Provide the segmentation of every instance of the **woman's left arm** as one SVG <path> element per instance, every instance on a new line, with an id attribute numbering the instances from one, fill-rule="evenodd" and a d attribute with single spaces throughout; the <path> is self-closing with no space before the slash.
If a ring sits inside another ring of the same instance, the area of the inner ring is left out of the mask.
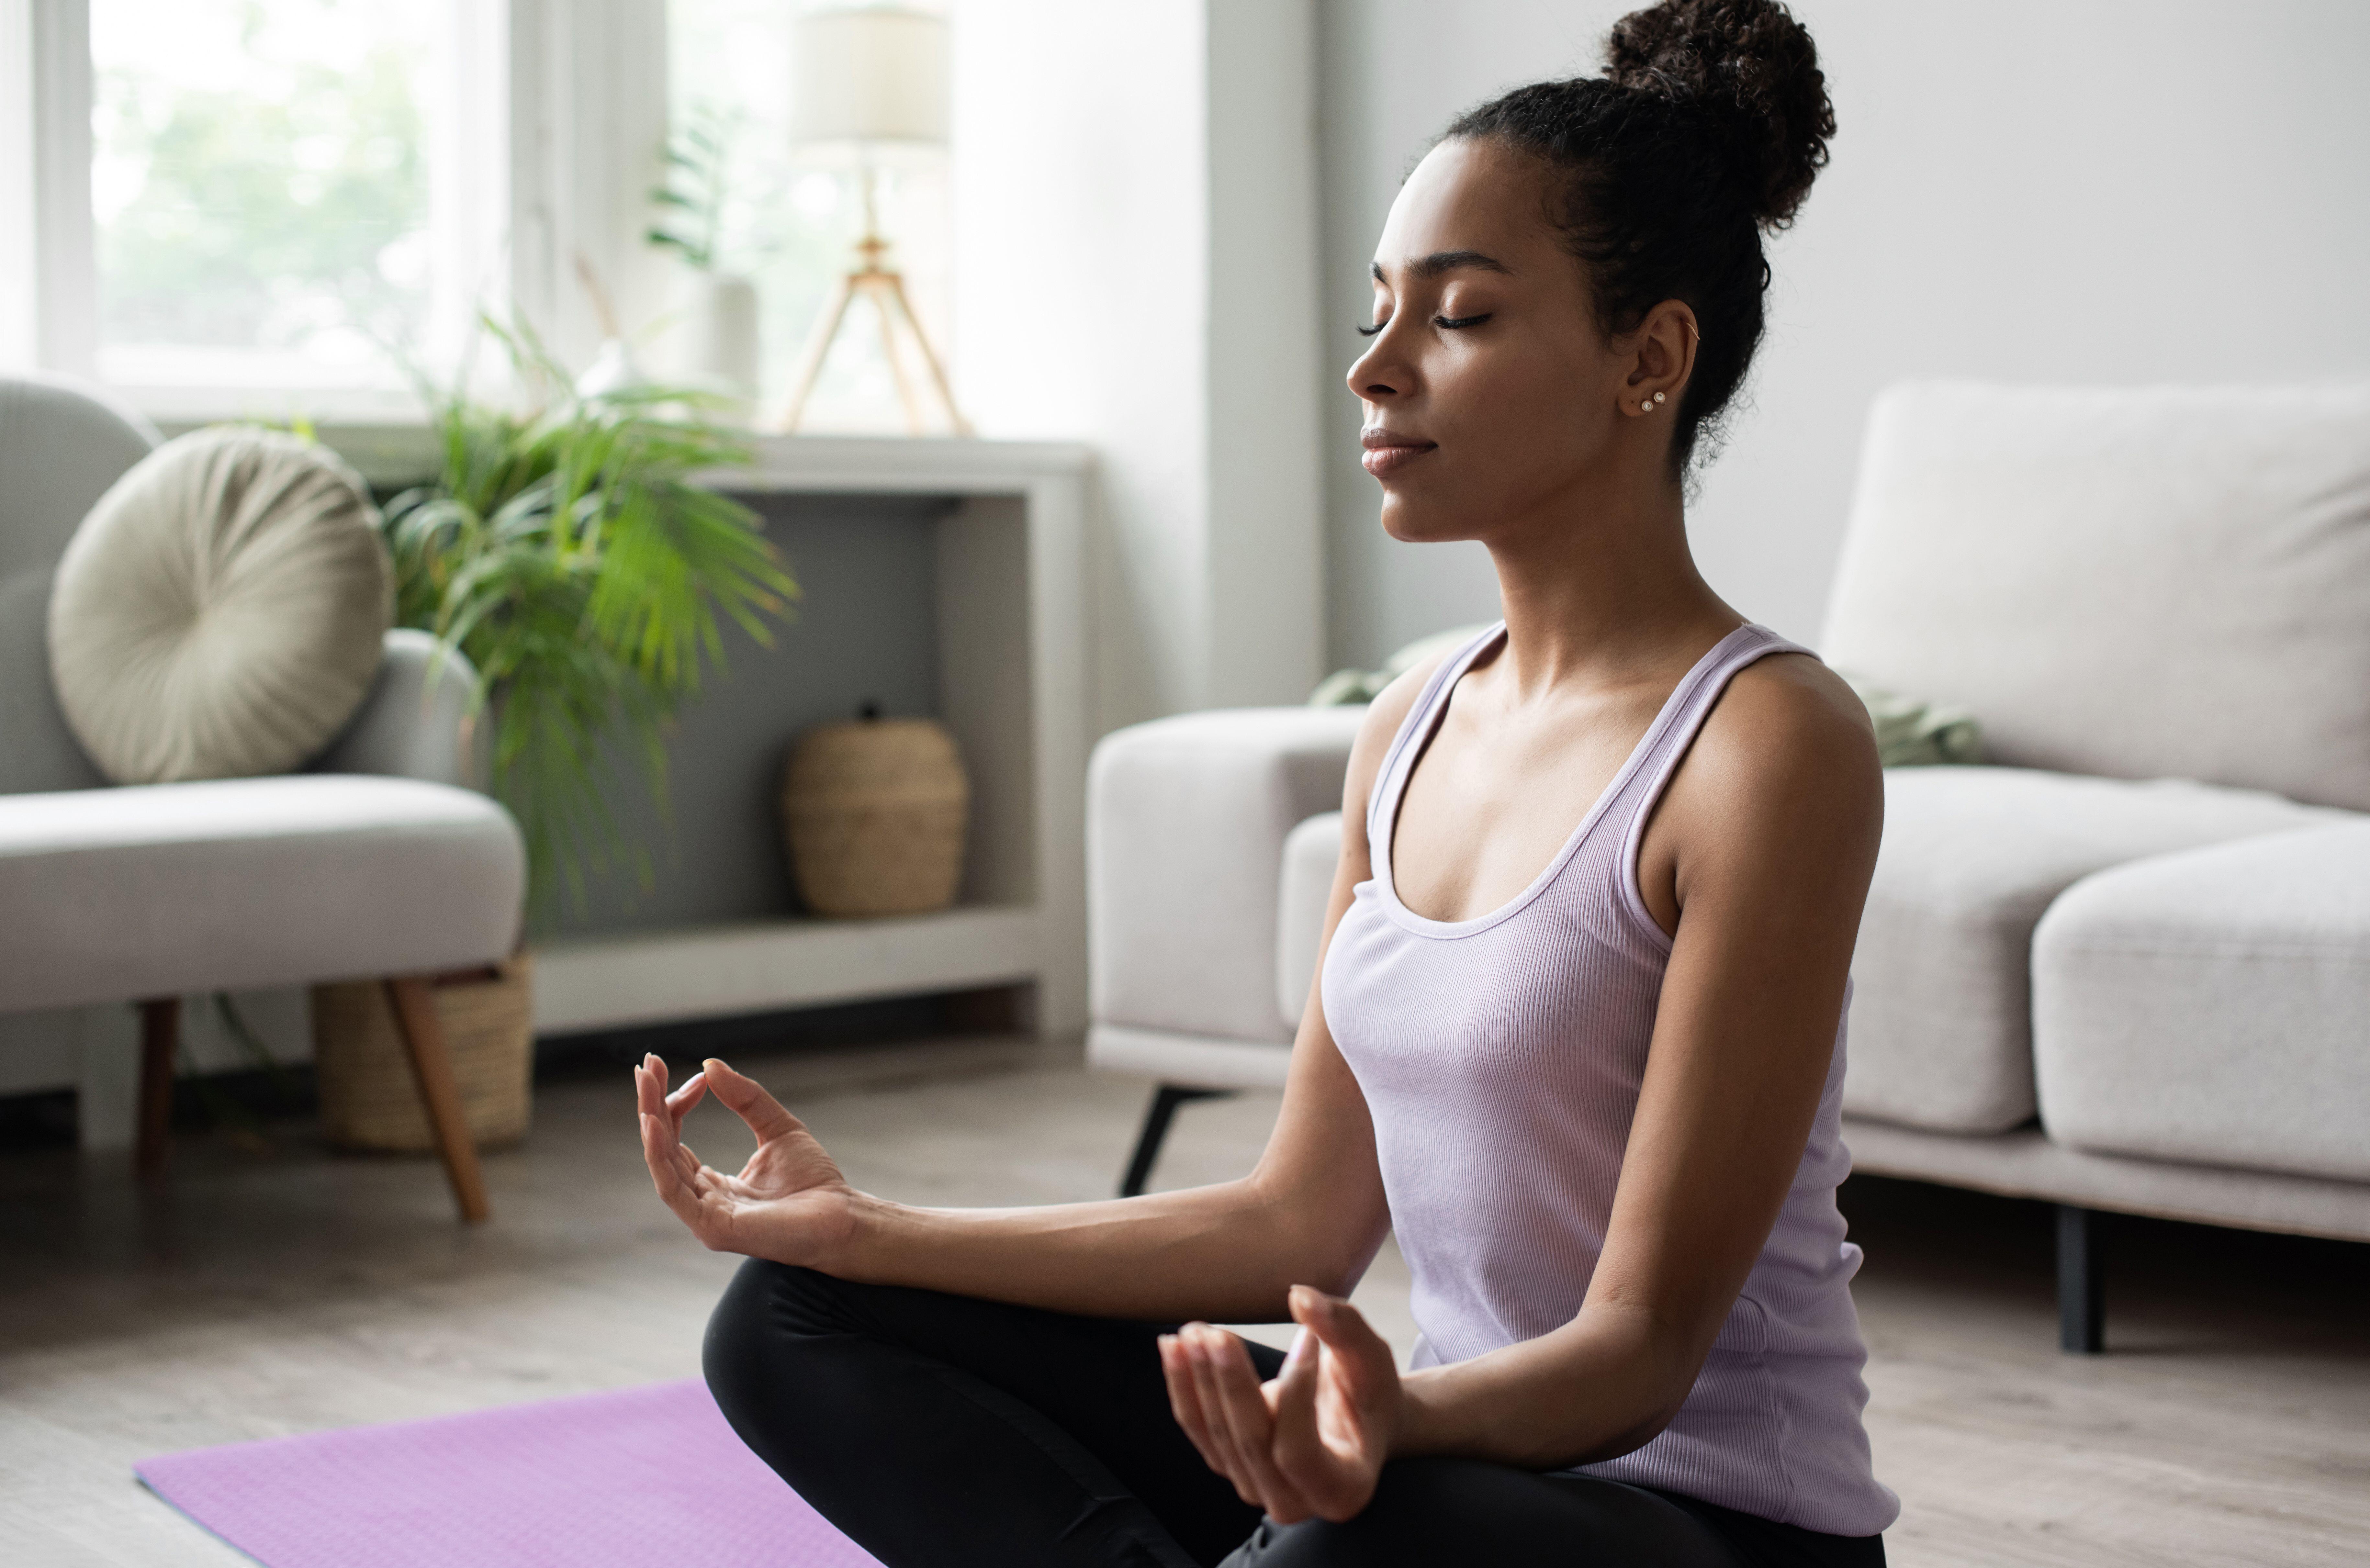
<path id="1" fill-rule="evenodd" d="M 1387 1352 L 1346 1304 L 1295 1291 L 1293 1309 L 1313 1339 L 1283 1377 L 1260 1389 L 1233 1339 L 1196 1325 L 1164 1353 L 1179 1416 L 1247 1496 L 1278 1518 L 1349 1516 L 1363 1507 L 1384 1458 L 1425 1454 L 1469 1456 L 1541 1470 L 1612 1458 L 1651 1441 L 1683 1403 L 1767 1237 L 1800 1165 L 1833 1055 L 1858 928 L 1881 836 L 1883 786 L 1865 711 L 1840 680 L 1805 658 L 1772 658 L 1741 672 L 1704 728 L 1648 824 L 1639 872 L 1646 905 L 1674 939 L 1646 1068 L 1603 1250 L 1580 1313 L 1551 1333 L 1452 1366 L 1391 1376 Z"/>

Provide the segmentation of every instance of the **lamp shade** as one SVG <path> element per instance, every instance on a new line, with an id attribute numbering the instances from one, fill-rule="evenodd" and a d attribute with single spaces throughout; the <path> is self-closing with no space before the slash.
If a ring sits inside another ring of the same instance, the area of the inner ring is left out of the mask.
<path id="1" fill-rule="evenodd" d="M 821 10 L 797 17 L 793 30 L 789 136 L 794 148 L 803 153 L 859 152 L 943 146 L 949 135 L 949 27 L 943 17 L 903 7 L 876 6 Z"/>

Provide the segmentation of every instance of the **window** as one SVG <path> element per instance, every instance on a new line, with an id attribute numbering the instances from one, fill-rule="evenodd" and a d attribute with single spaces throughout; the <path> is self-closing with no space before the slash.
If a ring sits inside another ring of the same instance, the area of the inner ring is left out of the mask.
<path id="1" fill-rule="evenodd" d="M 477 302 L 500 297 L 484 190 L 491 105 L 465 101 L 458 55 L 473 44 L 462 3 L 389 5 L 381 0 L 88 0 L 92 85 L 90 193 L 98 378 L 118 386 L 164 394 L 220 390 L 235 397 L 403 386 L 406 365 L 442 375 L 457 362 Z"/>
<path id="2" fill-rule="evenodd" d="M 365 424 L 418 418 L 408 369 L 446 379 L 478 341 L 477 311 L 521 312 L 565 363 L 589 364 L 613 313 L 648 370 L 666 375 L 690 369 L 700 275 L 647 243 L 669 123 L 719 128 L 727 149 L 715 266 L 757 285 L 760 393 L 779 398 L 826 294 L 848 266 L 863 212 L 857 174 L 794 162 L 787 138 L 790 38 L 797 0 L 0 0 L 0 366 L 37 366 L 103 381 L 167 424 L 250 415 Z M 880 216 L 916 314 L 941 353 L 948 343 L 948 190 L 944 159 L 883 168 L 877 186 Z M 806 428 L 896 430 L 904 422 L 877 324 L 859 302 L 825 366 Z"/>

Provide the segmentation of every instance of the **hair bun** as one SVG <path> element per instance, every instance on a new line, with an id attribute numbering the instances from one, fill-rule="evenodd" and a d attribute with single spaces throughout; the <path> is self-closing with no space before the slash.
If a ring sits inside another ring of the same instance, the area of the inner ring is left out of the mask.
<path id="1" fill-rule="evenodd" d="M 1789 224 L 1828 156 L 1827 143 L 1835 129 L 1833 111 L 1811 36 L 1777 0 L 1664 0 L 1624 17 L 1611 30 L 1605 52 L 1606 77 L 1616 84 L 1697 106 L 1708 113 L 1728 161 L 1752 193 L 1754 216 L 1765 228 L 1778 229 Z"/>

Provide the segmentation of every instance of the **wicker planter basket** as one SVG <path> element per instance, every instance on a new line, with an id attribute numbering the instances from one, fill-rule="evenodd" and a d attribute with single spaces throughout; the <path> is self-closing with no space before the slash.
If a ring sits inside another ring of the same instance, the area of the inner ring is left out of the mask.
<path id="1" fill-rule="evenodd" d="M 940 910 L 954 902 L 961 879 L 969 801 L 968 781 L 951 736 L 933 720 L 867 718 L 817 727 L 801 737 L 785 769 L 781 803 L 793 876 L 804 904 L 815 914 L 843 917 L 878 917 Z"/>
<path id="2" fill-rule="evenodd" d="M 434 1150 L 433 1136 L 384 984 L 368 981 L 321 985 L 312 988 L 313 1027 L 319 1095 L 327 1136 L 337 1147 L 383 1152 L 424 1153 Z M 531 959 L 521 954 L 494 970 L 435 980 L 429 990 L 443 1031 L 469 1133 L 481 1148 L 518 1142 L 529 1129 L 532 1101 Z"/>

